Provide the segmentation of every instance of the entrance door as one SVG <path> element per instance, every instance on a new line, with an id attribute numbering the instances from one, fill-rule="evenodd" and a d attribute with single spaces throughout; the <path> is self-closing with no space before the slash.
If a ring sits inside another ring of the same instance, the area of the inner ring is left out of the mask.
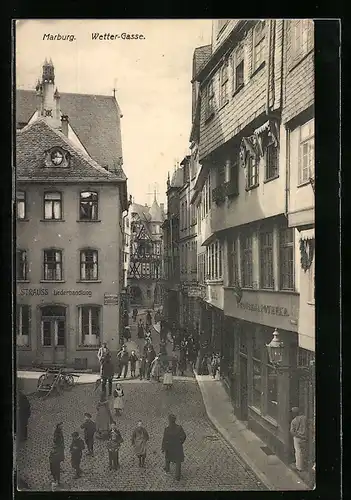
<path id="1" fill-rule="evenodd" d="M 43 362 L 46 364 L 62 364 L 65 362 L 66 348 L 66 312 L 64 307 L 58 306 L 47 306 L 42 308 L 41 313 L 41 339 L 43 355 Z"/>
<path id="2" fill-rule="evenodd" d="M 247 358 L 241 355 L 240 358 L 240 406 L 241 420 L 246 421 L 248 420 L 248 396 L 247 373 Z"/>

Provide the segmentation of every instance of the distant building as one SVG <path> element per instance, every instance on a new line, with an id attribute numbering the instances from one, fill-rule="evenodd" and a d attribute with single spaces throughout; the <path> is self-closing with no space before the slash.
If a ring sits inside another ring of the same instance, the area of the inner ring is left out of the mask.
<path id="1" fill-rule="evenodd" d="M 128 289 L 130 306 L 136 306 L 148 308 L 160 307 L 162 303 L 163 289 L 163 246 L 161 226 L 165 218 L 164 209 L 164 205 L 157 202 L 155 194 L 153 203 L 151 207 L 134 203 L 130 207 L 130 259 L 128 275 Z"/>
<path id="2" fill-rule="evenodd" d="M 120 111 L 114 97 L 73 94 L 60 94 L 55 86 L 54 65 L 45 61 L 42 76 L 35 92 L 17 90 L 16 181 L 16 274 L 17 287 L 16 324 L 17 358 L 20 367 L 33 364 L 59 364 L 81 368 L 97 368 L 96 351 L 102 341 L 107 341 L 112 351 L 117 351 L 119 344 L 119 311 L 121 275 L 120 258 L 122 251 L 122 213 L 128 208 L 127 199 L 126 179 L 122 166 Z"/>

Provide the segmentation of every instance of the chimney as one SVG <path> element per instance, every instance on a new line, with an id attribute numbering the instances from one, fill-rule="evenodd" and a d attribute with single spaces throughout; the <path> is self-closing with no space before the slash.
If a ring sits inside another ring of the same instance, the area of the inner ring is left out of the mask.
<path id="1" fill-rule="evenodd" d="M 61 120 L 61 129 L 63 134 L 67 137 L 68 137 L 68 124 L 69 122 L 68 115 L 62 115 Z"/>

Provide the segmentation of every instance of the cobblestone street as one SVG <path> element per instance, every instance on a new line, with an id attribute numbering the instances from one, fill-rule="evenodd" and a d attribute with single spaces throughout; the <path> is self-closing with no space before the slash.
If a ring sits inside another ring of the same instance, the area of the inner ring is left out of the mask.
<path id="1" fill-rule="evenodd" d="M 198 385 L 193 377 L 184 377 L 175 379 L 172 391 L 166 391 L 161 383 L 126 379 L 122 381 L 125 394 L 125 411 L 118 419 L 118 425 L 124 441 L 120 451 L 120 460 L 121 468 L 116 472 L 108 470 L 108 455 L 105 443 L 95 439 L 95 456 L 91 458 L 84 455 L 82 461 L 83 477 L 74 481 L 70 463 L 69 448 L 72 431 L 79 430 L 84 418 L 84 412 L 91 412 L 95 420 L 99 392 L 94 392 L 94 384 L 78 384 L 70 391 L 43 399 L 34 394 L 30 398 L 32 413 L 29 426 L 29 438 L 17 456 L 19 474 L 26 478 L 32 490 L 42 491 L 51 489 L 48 458 L 52 441 L 55 424 L 60 421 L 64 422 L 66 456 L 61 488 L 67 490 L 161 490 L 261 490 L 266 489 L 251 471 L 247 469 L 235 452 L 213 427 L 207 417 Z M 184 445 L 185 459 L 182 468 L 182 478 L 178 483 L 174 478 L 174 469 L 167 475 L 163 470 L 164 458 L 161 452 L 161 445 L 164 428 L 167 424 L 167 417 L 170 412 L 174 413 L 188 436 Z M 143 420 L 150 436 L 146 466 L 145 470 L 139 469 L 131 444 L 131 434 L 139 418 Z M 136 335 L 132 327 L 133 341 Z"/>
<path id="2" fill-rule="evenodd" d="M 198 386 L 192 378 L 187 381 L 175 381 L 172 393 L 165 391 L 162 385 L 155 382 L 124 382 L 125 398 L 125 412 L 117 421 L 124 440 L 120 453 L 121 468 L 116 472 L 109 472 L 106 444 L 96 439 L 95 456 L 91 458 L 84 456 L 82 461 L 83 477 L 74 481 L 70 464 L 69 449 L 71 432 L 78 429 L 83 420 L 85 411 L 91 412 L 95 418 L 96 413 L 95 408 L 98 397 L 93 384 L 78 385 L 61 396 L 42 399 L 35 396 L 31 396 L 32 412 L 29 429 L 29 439 L 18 455 L 19 472 L 25 476 L 33 490 L 49 490 L 51 486 L 48 463 L 48 456 L 56 422 L 64 421 L 66 456 L 62 478 L 63 488 L 67 490 L 253 490 L 264 489 L 253 474 L 245 468 L 233 450 L 214 429 L 207 419 Z M 161 451 L 161 442 L 164 428 L 167 423 L 167 415 L 171 412 L 175 413 L 180 424 L 184 427 L 187 437 L 184 447 L 185 453 L 185 461 L 182 468 L 183 476 L 180 482 L 174 480 L 174 469 L 167 475 L 163 469 L 163 455 Z M 130 441 L 132 432 L 139 418 L 142 419 L 150 435 L 150 442 L 145 471 L 139 469 Z"/>

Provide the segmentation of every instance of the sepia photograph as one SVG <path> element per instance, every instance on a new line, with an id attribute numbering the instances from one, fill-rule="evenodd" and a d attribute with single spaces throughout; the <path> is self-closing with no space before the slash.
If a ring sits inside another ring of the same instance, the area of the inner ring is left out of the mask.
<path id="1" fill-rule="evenodd" d="M 23 491 L 299 491 L 315 489 L 315 158 L 314 149 L 315 83 L 314 20 L 308 19 L 23 19 L 14 21 L 14 114 L 15 298 L 13 339 L 16 344 L 15 411 L 15 489 Z"/>

